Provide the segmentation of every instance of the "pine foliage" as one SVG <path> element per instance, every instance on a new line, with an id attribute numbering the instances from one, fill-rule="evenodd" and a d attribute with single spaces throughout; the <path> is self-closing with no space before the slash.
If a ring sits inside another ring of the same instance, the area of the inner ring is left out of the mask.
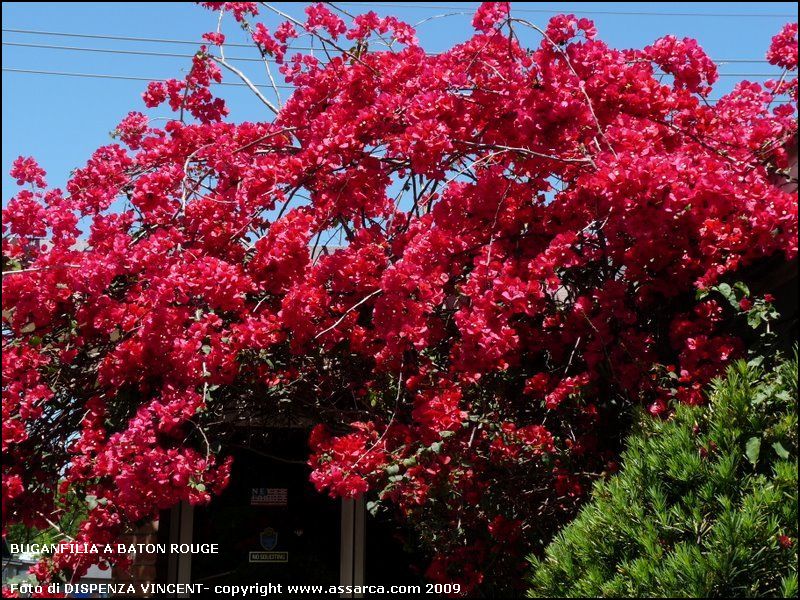
<path id="1" fill-rule="evenodd" d="M 531 557 L 530 597 L 797 597 L 798 473 L 797 448 L 797 357 L 768 372 L 742 361 L 730 367 L 725 378 L 713 382 L 707 407 L 679 406 L 669 420 L 643 418 L 639 429 L 630 437 L 619 474 L 595 485 L 592 499 L 575 520 L 558 535 L 541 559 Z"/>

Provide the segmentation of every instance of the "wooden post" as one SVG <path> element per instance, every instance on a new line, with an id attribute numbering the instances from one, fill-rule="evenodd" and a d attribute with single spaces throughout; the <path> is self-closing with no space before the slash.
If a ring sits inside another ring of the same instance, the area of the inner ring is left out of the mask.
<path id="1" fill-rule="evenodd" d="M 340 585 L 363 586 L 365 581 L 365 504 L 363 496 L 356 499 L 342 499 L 341 516 L 340 572 Z M 364 594 L 343 593 L 340 597 L 349 598 L 361 598 Z"/>

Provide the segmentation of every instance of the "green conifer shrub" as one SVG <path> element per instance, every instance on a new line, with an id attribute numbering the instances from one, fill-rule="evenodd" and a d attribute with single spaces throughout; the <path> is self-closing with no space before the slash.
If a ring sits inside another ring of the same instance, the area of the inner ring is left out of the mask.
<path id="1" fill-rule="evenodd" d="M 797 358 L 767 372 L 743 361 L 730 367 L 725 378 L 712 382 L 707 407 L 678 406 L 673 416 L 663 421 L 642 416 L 638 429 L 630 436 L 619 473 L 596 484 L 592 498 L 574 521 L 559 533 L 541 558 L 531 557 L 530 597 L 762 597 L 797 597 L 798 490 L 797 433 Z"/>

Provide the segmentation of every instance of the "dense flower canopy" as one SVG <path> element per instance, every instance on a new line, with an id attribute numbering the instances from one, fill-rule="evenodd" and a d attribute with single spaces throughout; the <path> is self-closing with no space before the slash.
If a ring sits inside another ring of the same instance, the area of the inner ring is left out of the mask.
<path id="1" fill-rule="evenodd" d="M 230 14 L 295 90 L 283 106 L 264 97 L 265 121 L 228 123 L 226 104 L 209 90 L 227 68 L 222 31 L 209 31 L 186 79 L 150 83 L 143 97 L 147 107 L 168 106 L 175 114 L 161 128 L 134 111 L 117 126 L 117 142 L 98 149 L 62 189 L 47 187 L 45 174 L 32 158 L 18 158 L 11 172 L 22 188 L 3 211 L 3 519 L 43 527 L 57 520 L 67 491 L 90 500 L 78 540 L 104 542 L 179 501 L 205 503 L 228 482 L 230 464 L 223 443 L 234 418 L 268 419 L 290 405 L 321 424 L 310 434 L 312 482 L 335 496 L 369 495 L 421 527 L 419 541 L 431 558 L 428 577 L 474 588 L 492 573 L 517 570 L 523 552 L 546 541 L 598 473 L 614 468 L 616 432 L 626 406 L 640 402 L 659 414 L 671 399 L 701 403 L 701 387 L 743 349 L 728 325 L 736 313 L 719 295 L 695 296 L 764 259 L 795 260 L 797 253 L 797 195 L 777 184 L 788 173 L 796 132 L 797 25 L 787 25 L 774 40 L 767 58 L 787 75 L 764 86 L 746 81 L 714 103 L 707 99 L 717 78 L 716 66 L 694 40 L 667 36 L 640 50 L 615 50 L 599 40 L 591 20 L 557 15 L 543 28 L 515 16 L 508 3 L 485 3 L 476 11 L 473 37 L 441 54 L 426 54 L 409 24 L 370 12 L 346 21 L 322 4 L 310 6 L 304 24 L 282 15 L 256 22 L 265 3 L 205 2 L 204 7 Z M 56 554 L 33 569 L 40 579 L 80 576 L 96 556 Z M 325 53 L 294 53 L 291 43 L 313 38 Z M 522 46 L 521 31 L 537 35 L 538 46 Z"/>

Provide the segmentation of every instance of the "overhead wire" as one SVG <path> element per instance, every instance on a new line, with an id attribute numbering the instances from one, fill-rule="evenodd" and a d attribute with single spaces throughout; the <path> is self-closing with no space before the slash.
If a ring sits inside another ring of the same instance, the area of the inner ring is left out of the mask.
<path id="1" fill-rule="evenodd" d="M 90 78 L 141 81 L 158 81 L 162 82 L 170 80 L 166 78 L 122 75 L 109 74 L 69 72 L 33 69 L 22 69 L 18 68 L 2 67 L 2 72 L 8 72 L 26 74 L 33 74 L 55 76 L 77 77 Z M 249 87 L 245 83 L 229 82 L 214 82 L 213 85 L 243 87 Z M 296 89 L 292 85 L 276 84 L 277 89 Z M 257 88 L 273 89 L 273 85 L 254 84 Z"/>
<path id="2" fill-rule="evenodd" d="M 676 12 L 654 11 L 621 11 L 609 10 L 552 8 L 522 8 L 514 6 L 513 11 L 519 13 L 553 14 L 570 13 L 589 15 L 622 16 L 682 17 L 742 18 L 797 18 L 797 14 L 783 13 L 747 13 L 713 12 Z M 413 8 L 420 9 L 466 11 L 474 12 L 477 7 L 473 6 L 460 6 L 449 4 L 396 3 L 388 2 L 375 3 L 359 2 L 337 2 L 336 5 L 347 6 L 361 6 L 375 8 Z"/>
<path id="3" fill-rule="evenodd" d="M 2 32 L 29 35 L 54 36 L 93 39 L 166 44 L 180 44 L 198 46 L 204 43 L 202 40 L 194 41 L 179 39 L 136 37 L 102 34 L 92 34 L 69 32 L 65 32 L 12 28 L 2 28 Z M 738 63 L 747 64 L 768 63 L 764 58 L 727 58 L 714 60 L 718 63 Z M 224 47 L 246 48 L 253 49 L 253 44 L 226 42 Z M 296 50 L 321 50 L 317 47 L 304 46 L 291 46 Z"/>
<path id="4" fill-rule="evenodd" d="M 74 51 L 126 55 L 163 57 L 172 58 L 193 58 L 193 54 L 148 51 L 142 50 L 130 50 L 111 48 L 99 48 L 43 44 L 12 42 L 2 41 L 3 46 L 43 49 L 65 51 Z M 720 73 L 720 77 L 780 77 L 781 73 Z M 239 56 L 235 57 L 226 57 L 226 60 L 236 62 L 275 62 L 275 60 L 256 57 L 246 57 Z"/>
<path id="5" fill-rule="evenodd" d="M 163 82 L 169 80 L 165 78 L 106 74 L 70 72 L 45 70 L 2 67 L 2 72 L 9 72 L 13 73 L 71 77 L 137 81 L 159 81 Z M 216 82 L 212 85 L 239 87 L 248 87 L 247 84 L 234 82 Z M 281 89 L 293 90 L 295 86 L 278 84 L 274 87 Z M 255 84 L 255 87 L 266 89 L 273 89 L 273 85 Z M 787 103 L 787 100 L 776 99 L 773 103 Z M 708 101 L 715 102 L 720 98 L 709 98 Z"/>

